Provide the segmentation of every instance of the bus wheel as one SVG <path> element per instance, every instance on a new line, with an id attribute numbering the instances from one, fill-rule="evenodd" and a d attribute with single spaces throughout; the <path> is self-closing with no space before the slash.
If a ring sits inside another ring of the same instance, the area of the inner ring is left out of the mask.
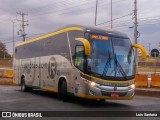
<path id="1" fill-rule="evenodd" d="M 26 91 L 25 78 L 24 76 L 21 80 L 21 91 L 25 92 Z"/>
<path id="2" fill-rule="evenodd" d="M 64 102 L 67 102 L 68 100 L 67 86 L 66 80 L 64 80 L 62 81 L 61 92 L 61 97 Z"/>
<path id="3" fill-rule="evenodd" d="M 100 99 L 100 102 L 105 102 L 105 99 Z"/>
<path id="4" fill-rule="evenodd" d="M 23 77 L 21 81 L 21 91 L 25 92 L 29 92 L 29 91 L 33 90 L 33 89 L 26 86 L 25 81 L 25 77 Z"/>

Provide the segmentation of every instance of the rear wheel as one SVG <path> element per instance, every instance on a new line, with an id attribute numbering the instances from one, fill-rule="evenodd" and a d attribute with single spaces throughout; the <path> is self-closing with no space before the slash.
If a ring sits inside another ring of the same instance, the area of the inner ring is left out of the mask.
<path id="1" fill-rule="evenodd" d="M 24 82 L 21 82 L 21 91 L 25 91 L 25 86 Z"/>
<path id="2" fill-rule="evenodd" d="M 32 91 L 33 89 L 29 87 L 26 86 L 25 81 L 25 77 L 23 77 L 21 81 L 21 91 L 26 92 Z"/>

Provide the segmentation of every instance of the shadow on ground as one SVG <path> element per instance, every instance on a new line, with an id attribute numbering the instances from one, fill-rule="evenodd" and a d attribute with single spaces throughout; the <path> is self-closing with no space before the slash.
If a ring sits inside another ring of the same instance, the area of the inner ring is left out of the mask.
<path id="1" fill-rule="evenodd" d="M 70 97 L 69 101 L 65 102 L 66 103 L 70 103 L 79 105 L 91 108 L 101 108 L 112 107 L 116 107 L 114 108 L 119 107 L 117 108 L 122 107 L 127 107 L 127 108 L 131 106 L 129 106 L 124 104 L 118 103 L 116 103 L 116 100 L 107 100 L 104 102 L 97 100 L 84 99 L 71 96 L 68 97 Z M 33 94 L 35 94 L 36 95 L 45 97 L 50 98 L 57 100 L 63 101 L 58 98 L 56 93 L 46 91 L 36 90 L 32 90 L 34 91 L 28 93 Z M 19 90 L 17 91 L 21 92 L 23 91 Z"/>

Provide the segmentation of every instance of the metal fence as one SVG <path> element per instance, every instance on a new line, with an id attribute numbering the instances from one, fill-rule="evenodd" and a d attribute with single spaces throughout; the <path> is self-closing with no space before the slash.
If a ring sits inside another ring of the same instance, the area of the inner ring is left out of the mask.
<path id="1" fill-rule="evenodd" d="M 13 68 L 13 59 L 12 58 L 10 59 L 0 59 L 0 68 Z"/>
<path id="2" fill-rule="evenodd" d="M 12 58 L 10 59 L 0 59 L 0 78 L 7 78 L 5 77 L 9 78 L 12 78 L 13 76 L 13 59 Z"/>
<path id="3" fill-rule="evenodd" d="M 156 58 L 149 57 L 144 60 L 140 58 L 137 59 L 137 68 L 138 72 L 152 72 L 157 73 L 155 72 L 160 72 L 160 57 Z"/>

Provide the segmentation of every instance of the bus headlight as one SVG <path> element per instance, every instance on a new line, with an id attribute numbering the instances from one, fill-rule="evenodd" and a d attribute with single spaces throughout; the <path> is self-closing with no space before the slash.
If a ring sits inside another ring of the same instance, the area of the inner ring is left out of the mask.
<path id="1" fill-rule="evenodd" d="M 91 86 L 95 86 L 97 84 L 95 82 L 91 82 L 90 84 Z"/>
<path id="2" fill-rule="evenodd" d="M 91 81 L 90 81 L 84 78 L 81 79 L 83 80 L 90 86 L 96 87 L 101 85 L 95 82 Z"/>
<path id="3" fill-rule="evenodd" d="M 135 84 L 133 84 L 129 86 L 129 88 L 134 89 L 135 88 Z"/>
<path id="4" fill-rule="evenodd" d="M 94 87 L 94 86 L 98 86 L 100 85 L 94 82 L 90 82 L 90 85 Z"/>

